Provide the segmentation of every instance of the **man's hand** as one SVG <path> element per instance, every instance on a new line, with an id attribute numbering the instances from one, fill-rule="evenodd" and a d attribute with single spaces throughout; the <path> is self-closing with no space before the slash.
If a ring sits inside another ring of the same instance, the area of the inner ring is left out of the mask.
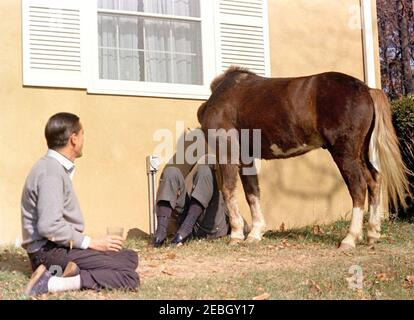
<path id="1" fill-rule="evenodd" d="M 104 251 L 113 251 L 117 252 L 123 249 L 123 238 L 119 236 L 113 235 L 109 235 L 104 237 L 98 238 L 92 238 L 90 244 L 89 243 L 89 248 L 94 250 L 106 252 Z"/>

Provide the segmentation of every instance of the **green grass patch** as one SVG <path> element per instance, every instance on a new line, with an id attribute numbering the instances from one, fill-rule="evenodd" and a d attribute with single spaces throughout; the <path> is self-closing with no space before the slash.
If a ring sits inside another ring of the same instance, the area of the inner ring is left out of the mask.
<path id="1" fill-rule="evenodd" d="M 212 241 L 204 240 L 193 240 L 181 247 L 164 247 L 157 249 L 148 246 L 149 238 L 127 239 L 125 246 L 136 251 L 140 259 L 141 287 L 135 292 L 130 292 L 115 290 L 103 290 L 99 292 L 83 291 L 43 296 L 39 299 L 168 299 L 251 299 L 264 293 L 269 293 L 271 299 L 414 299 L 414 284 L 406 279 L 414 273 L 414 224 L 397 221 L 384 223 L 381 242 L 373 248 L 361 243 L 353 252 L 343 253 L 337 250 L 337 245 L 347 232 L 349 221 L 339 221 L 330 225 L 314 226 L 292 230 L 267 232 L 261 244 L 229 246 L 227 238 Z M 24 250 L 11 247 L 1 247 L 0 252 L 0 299 L 27 299 L 23 293 L 31 273 L 28 258 Z M 363 276 L 361 289 L 353 289 L 349 287 L 350 270 L 351 266 L 360 266 Z"/>

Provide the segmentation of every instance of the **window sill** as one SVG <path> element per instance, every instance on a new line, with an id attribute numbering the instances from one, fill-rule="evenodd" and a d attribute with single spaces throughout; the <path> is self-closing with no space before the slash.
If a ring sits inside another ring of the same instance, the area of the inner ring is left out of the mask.
<path id="1" fill-rule="evenodd" d="M 117 95 L 163 98 L 187 99 L 196 100 L 207 100 L 211 94 L 209 86 L 187 85 L 156 83 L 140 83 L 128 81 L 97 80 L 94 84 L 88 86 L 87 92 L 90 94 Z"/>

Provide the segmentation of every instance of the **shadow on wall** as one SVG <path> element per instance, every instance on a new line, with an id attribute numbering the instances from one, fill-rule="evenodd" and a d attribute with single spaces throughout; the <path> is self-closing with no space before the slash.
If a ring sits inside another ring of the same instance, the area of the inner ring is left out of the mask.
<path id="1" fill-rule="evenodd" d="M 132 228 L 134 229 L 130 229 L 127 233 L 127 237 L 126 238 L 127 240 L 134 239 L 145 239 L 149 237 L 149 233 L 137 228 Z"/>
<path id="2" fill-rule="evenodd" d="M 260 178 L 262 194 L 263 209 L 267 220 L 279 223 L 289 221 L 289 227 L 300 227 L 308 224 L 324 222 L 331 222 L 338 219 L 351 209 L 351 199 L 338 169 L 327 151 L 318 150 L 297 158 L 286 160 L 275 160 L 264 163 Z M 275 228 L 274 224 L 268 226 Z"/>

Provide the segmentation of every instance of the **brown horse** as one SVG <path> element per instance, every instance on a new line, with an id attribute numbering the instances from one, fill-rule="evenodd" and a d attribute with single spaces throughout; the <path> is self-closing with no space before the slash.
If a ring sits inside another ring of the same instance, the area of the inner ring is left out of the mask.
<path id="1" fill-rule="evenodd" d="M 353 202 L 352 217 L 349 233 L 341 243 L 343 249 L 353 248 L 363 237 L 363 216 L 366 194 L 368 188 L 369 210 L 368 243 L 375 243 L 380 237 L 381 214 L 379 208 L 381 183 L 388 203 L 406 205 L 405 196 L 409 189 L 407 179 L 407 170 L 403 163 L 400 153 L 398 143 L 392 123 L 389 102 L 383 91 L 370 88 L 358 79 L 341 73 L 331 72 L 311 76 L 295 78 L 265 78 L 239 67 L 231 67 L 228 71 L 215 79 L 211 85 L 212 94 L 207 102 L 203 103 L 198 111 L 198 119 L 206 136 L 210 129 L 238 130 L 247 129 L 261 129 L 261 158 L 266 160 L 295 157 L 321 147 L 328 150 L 339 169 L 346 184 Z M 243 240 L 243 220 L 239 212 L 235 194 L 237 175 L 240 174 L 246 198 L 252 214 L 252 228 L 247 238 L 249 242 L 260 241 L 265 230 L 265 224 L 259 201 L 260 193 L 257 175 L 243 175 L 240 170 L 247 164 L 221 164 L 223 183 L 222 192 L 228 208 L 232 230 L 231 235 L 231 243 L 237 243 Z"/>

